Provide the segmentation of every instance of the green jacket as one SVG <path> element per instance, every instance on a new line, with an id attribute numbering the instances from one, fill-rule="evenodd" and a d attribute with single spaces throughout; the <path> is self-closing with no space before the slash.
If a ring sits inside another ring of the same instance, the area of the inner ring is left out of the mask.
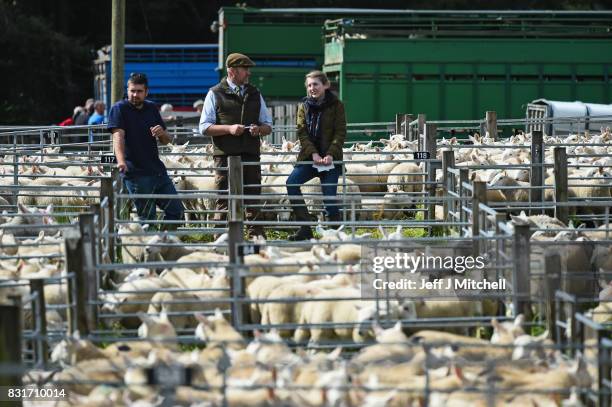
<path id="1" fill-rule="evenodd" d="M 320 151 L 318 151 L 316 145 L 310 137 L 308 133 L 306 122 L 306 105 L 304 102 L 299 105 L 297 116 L 297 134 L 300 141 L 301 147 L 298 157 L 298 161 L 312 161 L 312 154 L 318 152 L 321 157 L 325 157 L 328 154 L 332 156 L 334 161 L 340 161 L 343 157 L 343 146 L 346 136 L 346 119 L 344 105 L 333 93 L 327 91 L 325 104 L 321 119 L 321 124 L 322 132 L 320 146 Z"/>

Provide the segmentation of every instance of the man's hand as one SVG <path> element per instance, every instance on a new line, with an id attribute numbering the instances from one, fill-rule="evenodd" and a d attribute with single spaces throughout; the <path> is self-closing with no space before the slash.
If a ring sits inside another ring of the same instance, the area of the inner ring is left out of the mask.
<path id="1" fill-rule="evenodd" d="M 150 127 L 152 137 L 156 138 L 157 139 L 161 136 L 163 135 L 164 130 L 162 126 L 158 125 L 157 125 L 153 127 Z"/>
<path id="2" fill-rule="evenodd" d="M 312 157 L 314 164 L 319 165 L 323 164 L 323 160 L 319 154 L 318 153 L 314 153 L 313 152 Z"/>
<path id="3" fill-rule="evenodd" d="M 261 136 L 262 131 L 261 130 L 260 126 L 253 124 L 252 124 L 248 127 L 250 128 L 250 132 L 252 136 L 257 137 Z"/>
<path id="4" fill-rule="evenodd" d="M 234 124 L 229 127 L 229 131 L 231 135 L 238 136 L 242 135 L 245 129 L 245 126 L 241 124 Z"/>
<path id="5" fill-rule="evenodd" d="M 328 154 L 322 160 L 322 164 L 325 165 L 331 165 L 333 161 L 333 157 L 332 156 Z"/>
<path id="6" fill-rule="evenodd" d="M 122 173 L 126 173 L 128 169 L 126 162 L 118 162 L 116 165 L 117 169 Z"/>

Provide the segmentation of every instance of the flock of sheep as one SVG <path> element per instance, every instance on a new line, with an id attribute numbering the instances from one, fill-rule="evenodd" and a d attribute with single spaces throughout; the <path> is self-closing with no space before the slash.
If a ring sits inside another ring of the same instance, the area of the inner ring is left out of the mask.
<path id="1" fill-rule="evenodd" d="M 109 326 L 137 329 L 140 340 L 114 343 L 104 348 L 76 335 L 53 345 L 52 360 L 62 366 L 50 378 L 43 374 L 25 380 L 52 380 L 70 391 L 70 399 L 56 405 L 160 405 L 172 398 L 175 404 L 199 406 L 273 406 L 394 406 L 427 405 L 555 405 L 580 406 L 579 393 L 597 386 L 597 349 L 589 349 L 570 360 L 556 350 L 547 333 L 532 337 L 521 315 L 513 322 L 498 322 L 494 317 L 502 312 L 496 302 L 422 299 L 377 301 L 361 299 L 362 243 L 372 236 L 318 227 L 320 238 L 306 246 L 290 247 L 259 241 L 266 250 L 243 257 L 248 273 L 244 279 L 249 318 L 252 324 L 280 327 L 249 341 L 226 321 L 233 296 L 226 233 L 213 243 L 186 244 L 173 234 L 147 233 L 147 227 L 132 221 L 118 226 L 122 263 L 105 278 L 109 289 L 99 291 L 100 313 Z M 65 278 L 64 242 L 53 209 L 82 207 L 97 201 L 101 169 L 54 149 L 30 159 L 18 177 L 22 190 L 15 194 L 12 155 L 4 158 L 0 205 L 18 205 L 19 214 L 4 213 L 0 230 L 0 250 L 6 258 L 0 261 L 0 301 L 6 303 L 11 295 L 29 296 L 28 278 Z M 401 219 L 418 205 L 427 169 L 411 157 L 417 146 L 398 134 L 377 143 L 357 143 L 345 150 L 346 175 L 338 190 L 350 195 L 359 220 Z M 590 313 L 597 323 L 612 322 L 611 298 L 612 252 L 610 224 L 589 230 L 575 228 L 547 215 L 512 214 L 515 222 L 529 223 L 536 231 L 531 237 L 532 244 L 561 254 L 563 273 L 591 273 L 593 278 L 577 278 L 569 287 L 571 293 L 586 297 L 596 296 L 598 276 L 604 286 Z M 504 164 L 529 165 L 529 135 L 519 135 L 503 141 L 474 137 L 469 145 L 459 145 L 456 139 L 439 141 L 438 159 L 446 148 L 455 150 L 455 165 L 470 167 L 472 179 L 488 181 L 488 202 L 529 202 L 529 169 L 503 169 Z M 600 136 L 574 135 L 564 139 L 545 138 L 545 143 L 576 143 L 570 150 L 570 198 L 612 201 L 612 147 L 606 146 L 612 137 L 607 129 Z M 270 221 L 289 219 L 285 183 L 299 146 L 287 140 L 279 147 L 263 144 L 264 175 L 262 183 L 264 213 Z M 174 146 L 163 158 L 181 192 L 214 191 L 209 147 Z M 465 329 L 422 330 L 400 323 L 383 330 L 378 321 L 387 321 L 479 317 L 494 330 L 490 341 L 466 335 Z M 169 394 L 148 385 L 146 369 L 162 365 L 192 369 L 191 387 L 179 386 Z M 66 282 L 45 285 L 48 329 L 65 329 Z M 192 218 L 213 210 L 210 197 L 184 200 Z M 194 333 L 198 349 L 185 353 L 178 344 L 185 333 Z M 601 215 L 603 206 L 576 206 L 578 216 Z M 392 241 L 403 239 L 401 225 L 392 234 L 380 227 L 382 238 Z M 144 261 L 173 262 L 160 269 L 140 267 Z M 60 194 L 40 194 L 45 186 L 68 187 Z M 314 180 L 303 192 L 318 194 L 321 189 Z M 330 353 L 319 351 L 334 343 L 346 344 Z M 26 328 L 33 325 L 31 309 L 25 309 Z M 542 286 L 532 283 L 533 296 L 542 295 Z M 286 345 L 293 341 L 309 351 L 293 350 Z M 555 174 L 547 173 L 545 185 L 553 185 Z M 545 149 L 545 163 L 552 163 L 550 149 Z M 546 189 L 545 200 L 554 200 L 553 190 Z M 314 211 L 321 205 L 310 198 L 309 204 Z M 95 381 L 115 383 L 120 387 L 110 387 Z"/>
<path id="2" fill-rule="evenodd" d="M 103 349 L 77 335 L 62 340 L 52 351 L 52 359 L 64 368 L 53 374 L 53 380 L 67 390 L 71 397 L 55 405 L 120 406 L 152 406 L 168 402 L 172 405 L 215 406 L 422 406 L 428 396 L 428 406 L 487 406 L 492 399 L 494 405 L 515 406 L 559 406 L 580 406 L 578 390 L 592 386 L 592 372 L 597 368 L 589 364 L 587 354 L 568 359 L 555 350 L 545 334 L 535 338 L 524 333 L 522 315 L 511 321 L 502 323 L 492 319 L 493 334 L 490 341 L 435 330 L 420 330 L 407 337 L 400 322 L 385 330 L 373 322 L 375 342 L 355 352 L 346 353 L 341 346 L 330 352 L 292 351 L 275 329 L 265 334 L 256 332 L 250 343 L 217 310 L 212 316 L 194 315 L 199 322 L 195 332 L 196 342 L 204 347 L 190 352 L 180 352 L 174 327 L 164 312 L 158 317 L 141 315 L 143 323 L 139 331 L 140 340 L 114 343 Z M 148 371 L 160 366 L 190 370 L 189 386 L 176 386 L 169 395 L 150 384 Z M 493 385 L 496 389 L 495 395 L 491 394 Z"/>

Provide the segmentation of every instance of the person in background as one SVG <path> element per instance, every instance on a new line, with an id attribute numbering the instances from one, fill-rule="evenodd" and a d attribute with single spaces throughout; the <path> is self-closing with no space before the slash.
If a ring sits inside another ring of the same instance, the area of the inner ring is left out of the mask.
<path id="1" fill-rule="evenodd" d="M 58 124 L 58 126 L 70 126 L 74 125 L 74 121 L 73 121 L 72 117 L 70 117 L 65 119 Z"/>
<path id="2" fill-rule="evenodd" d="M 256 162 L 256 165 L 243 165 L 243 185 L 249 185 L 242 190 L 245 195 L 261 195 L 260 137 L 270 134 L 272 130 L 272 120 L 262 95 L 257 88 L 249 84 L 250 70 L 255 64 L 248 56 L 238 53 L 232 53 L 226 58 L 227 77 L 222 78 L 220 83 L 211 88 L 205 98 L 199 125 L 200 134 L 208 136 L 212 138 L 216 190 L 228 190 L 228 170 L 219 168 L 228 167 L 228 156 L 240 156 L 243 162 Z M 259 221 L 259 209 L 251 205 L 262 205 L 260 200 L 245 200 L 247 221 Z M 216 199 L 214 220 L 219 221 L 225 220 L 228 207 L 228 199 Z M 247 234 L 249 238 L 264 235 L 263 226 L 247 224 Z"/>
<path id="3" fill-rule="evenodd" d="M 173 105 L 169 103 L 165 103 L 160 107 L 160 111 L 164 120 L 167 122 L 168 121 L 173 121 L 177 118 L 171 113 L 174 111 Z"/>
<path id="4" fill-rule="evenodd" d="M 78 116 L 80 113 L 84 112 L 84 108 L 81 106 L 76 106 L 73 110 L 73 114 L 72 116 L 65 119 L 58 124 L 60 126 L 71 126 L 75 124 L 75 120 Z"/>
<path id="5" fill-rule="evenodd" d="M 297 221 L 307 222 L 313 220 L 309 213 L 299 187 L 316 176 L 320 179 L 323 196 L 336 198 L 338 180 L 343 167 L 335 162 L 343 160 L 343 146 L 346 135 L 346 119 L 344 105 L 329 89 L 330 83 L 325 73 L 321 71 L 312 71 L 306 75 L 305 85 L 307 95 L 299 106 L 297 114 L 297 133 L 301 147 L 297 161 L 312 161 L 314 164 L 296 164 L 286 182 L 289 198 L 292 205 L 292 210 Z M 336 201 L 324 198 L 325 212 L 328 221 L 335 222 L 341 222 L 341 217 Z M 307 240 L 313 237 L 310 226 L 305 225 L 300 227 L 296 234 L 289 237 L 291 241 Z M 335 224 L 336 229 L 341 225 Z"/>
<path id="6" fill-rule="evenodd" d="M 94 104 L 94 99 L 90 98 L 86 100 L 85 105 L 82 109 L 83 109 L 77 116 L 73 117 L 74 123 L 74 125 L 87 125 L 88 123 L 89 117 L 93 114 Z"/>
<path id="7" fill-rule="evenodd" d="M 94 104 L 94 112 L 90 117 L 87 124 L 90 125 L 95 125 L 102 124 L 105 122 L 105 118 L 104 114 L 105 110 L 105 106 L 104 102 L 100 101 L 96 101 Z"/>
<path id="8" fill-rule="evenodd" d="M 127 99 L 120 101 L 113 105 L 110 111 L 107 127 L 112 134 L 114 151 L 117 161 L 117 167 L 121 173 L 124 183 L 130 194 L 152 194 L 177 195 L 173 182 L 169 177 L 166 169 L 159 157 L 157 142 L 168 144 L 170 137 L 156 105 L 152 102 L 146 99 L 148 92 L 148 81 L 146 75 L 142 73 L 132 73 L 129 78 L 127 84 Z M 183 205 L 179 199 L 170 199 L 164 198 L 154 199 L 138 198 L 134 201 L 140 221 L 156 220 L 156 204 L 164 211 L 165 220 L 177 221 L 182 219 L 184 211 Z M 179 226 L 179 222 L 167 225 L 166 229 L 174 229 Z"/>
<path id="9" fill-rule="evenodd" d="M 201 114 L 204 107 L 204 100 L 200 99 L 198 99 L 193 103 L 193 107 L 197 112 Z"/>

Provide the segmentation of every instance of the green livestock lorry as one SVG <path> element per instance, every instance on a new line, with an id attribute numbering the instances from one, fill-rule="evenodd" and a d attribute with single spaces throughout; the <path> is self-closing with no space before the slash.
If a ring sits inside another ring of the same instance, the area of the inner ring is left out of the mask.
<path id="1" fill-rule="evenodd" d="M 425 113 L 430 120 L 458 120 L 484 117 L 484 111 L 496 111 L 499 118 L 524 118 L 526 104 L 536 98 L 611 104 L 612 28 L 612 12 L 516 11 L 430 11 L 342 9 L 274 9 L 222 8 L 219 12 L 219 67 L 229 52 L 245 52 L 259 64 L 253 70 L 252 81 L 269 101 L 295 102 L 304 95 L 303 76 L 310 69 L 321 68 L 329 74 L 333 86 L 345 103 L 349 122 L 392 121 L 396 113 Z"/>
<path id="2" fill-rule="evenodd" d="M 213 24 L 213 29 L 218 30 L 219 46 L 219 61 L 218 66 L 220 74 L 224 73 L 226 55 L 235 52 L 241 52 L 252 58 L 258 65 L 252 69 L 251 83 L 258 87 L 271 104 L 294 103 L 305 95 L 304 76 L 309 71 L 322 68 L 324 57 L 323 27 L 326 20 L 356 16 L 392 13 L 392 10 L 314 8 L 265 9 L 233 7 L 224 7 L 219 10 L 219 20 Z"/>
<path id="3" fill-rule="evenodd" d="M 484 117 L 484 111 L 496 111 L 499 118 L 524 118 L 526 102 L 540 98 L 570 101 L 580 100 L 595 103 L 611 103 L 612 31 L 612 12 L 511 12 L 493 11 L 469 12 L 414 12 L 390 17 L 360 17 L 327 21 L 325 28 L 325 54 L 324 69 L 335 84 L 346 106 L 349 122 L 387 121 L 399 112 L 424 113 L 432 120 L 457 120 Z"/>

